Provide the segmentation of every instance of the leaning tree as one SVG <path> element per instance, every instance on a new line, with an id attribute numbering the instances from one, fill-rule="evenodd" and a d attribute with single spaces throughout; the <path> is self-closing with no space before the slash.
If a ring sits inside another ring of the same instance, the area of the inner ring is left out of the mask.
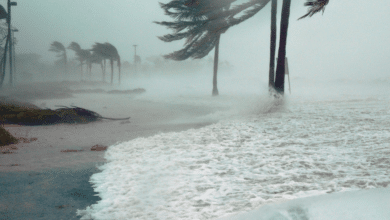
<path id="1" fill-rule="evenodd" d="M 91 52 L 88 50 L 82 49 L 80 45 L 79 44 L 75 42 L 70 42 L 72 43 L 68 46 L 68 50 L 69 49 L 74 51 L 76 55 L 76 59 L 80 62 L 81 70 L 81 74 L 83 74 L 83 68 L 84 62 L 86 62 L 89 58 L 91 56 Z"/>
<path id="2" fill-rule="evenodd" d="M 277 1 L 273 0 L 272 1 L 271 12 L 271 32 L 270 55 L 269 85 L 271 90 L 275 89 L 274 90 L 278 93 L 283 95 L 284 93 L 285 62 L 287 37 L 290 11 L 291 0 L 283 0 L 280 28 L 279 46 L 276 72 L 274 75 L 274 60 L 276 45 L 276 13 Z M 230 18 L 229 22 L 232 26 L 240 23 L 248 19 L 258 12 L 267 4 L 271 1 L 271 0 L 249 0 L 237 8 L 240 10 L 247 10 L 246 12 L 247 16 L 243 16 L 237 19 L 233 17 Z M 309 6 L 308 13 L 298 19 L 301 19 L 310 16 L 310 17 L 317 13 L 321 11 L 324 12 L 326 6 L 329 2 L 329 0 L 309 0 L 303 5 Z"/>
<path id="3" fill-rule="evenodd" d="M 120 84 L 121 76 L 121 60 L 118 52 L 116 48 L 111 44 L 107 42 L 103 44 L 101 43 L 95 43 L 92 48 L 91 51 L 96 54 L 96 55 L 101 57 L 104 61 L 104 71 L 105 69 L 105 61 L 107 58 L 110 62 L 111 70 L 111 84 L 113 84 L 113 75 L 114 61 L 118 61 L 117 62 L 119 73 L 119 82 Z M 105 77 L 105 70 L 103 73 L 103 81 Z"/>
<path id="4" fill-rule="evenodd" d="M 200 44 L 210 44 L 211 40 L 205 40 L 205 31 L 198 31 L 203 34 L 194 35 L 194 31 L 198 29 L 190 27 L 197 27 L 196 22 L 201 22 L 201 28 L 208 30 L 208 21 L 213 21 L 218 20 L 223 22 L 218 23 L 217 27 L 221 30 L 225 31 L 232 26 L 239 24 L 252 17 L 267 5 L 272 0 L 250 0 L 240 1 L 241 4 L 232 5 L 238 1 L 234 0 L 229 1 L 225 0 L 173 0 L 169 3 L 164 5 L 168 8 L 176 8 L 177 10 L 173 12 L 165 10 L 166 14 L 176 19 L 176 22 L 158 22 L 161 24 L 175 30 L 175 34 L 163 36 L 163 40 L 168 42 L 187 38 L 186 44 L 184 49 L 177 51 L 171 54 L 189 54 L 193 57 L 191 53 L 195 54 L 198 52 L 194 48 Z M 280 31 L 278 57 L 276 70 L 276 74 L 273 74 L 274 70 L 273 61 L 270 61 L 269 80 L 269 84 L 280 94 L 284 94 L 284 81 L 285 65 L 286 47 L 288 28 L 291 0 L 283 0 Z M 308 13 L 300 18 L 314 15 L 316 13 L 324 10 L 330 0 L 308 0 L 304 5 L 309 7 Z M 272 10 L 271 29 L 273 29 L 275 37 L 271 37 L 271 44 L 270 49 L 271 54 L 270 58 L 274 60 L 275 51 L 276 37 L 276 1 L 273 0 Z M 231 8 L 227 10 L 222 10 L 218 7 L 211 7 L 207 5 L 217 4 L 215 2 L 223 4 L 232 4 Z M 200 20 L 199 16 L 203 12 L 206 18 L 208 14 L 215 14 L 214 20 L 210 19 Z M 191 5 L 193 10 L 188 10 L 188 5 Z"/>
<path id="5" fill-rule="evenodd" d="M 49 51 L 51 51 L 57 53 L 57 55 L 55 56 L 59 57 L 59 60 L 56 61 L 56 63 L 60 63 L 64 65 L 65 71 L 67 71 L 67 58 L 66 49 L 63 44 L 57 41 L 54 41 L 50 46 Z"/>
<path id="6" fill-rule="evenodd" d="M 100 64 L 102 71 L 102 73 L 104 73 L 103 58 L 102 56 L 95 52 L 92 52 L 91 54 L 86 61 L 88 71 L 90 76 L 92 75 L 92 64 Z"/>
<path id="7" fill-rule="evenodd" d="M 161 8 L 165 11 L 165 14 L 176 20 L 172 22 L 154 22 L 167 27 L 173 29 L 174 33 L 165 35 L 158 38 L 165 42 L 170 42 L 178 40 L 186 39 L 183 49 L 174 52 L 164 56 L 164 58 L 180 61 L 190 58 L 196 59 L 200 59 L 208 55 L 211 50 L 214 49 L 213 86 L 212 95 L 215 96 L 219 94 L 217 86 L 217 78 L 218 66 L 219 50 L 220 36 L 228 30 L 227 20 L 227 16 L 222 16 L 222 13 L 230 8 L 231 3 L 236 0 L 192 1 L 194 0 L 173 0 L 166 4 L 160 3 Z"/>

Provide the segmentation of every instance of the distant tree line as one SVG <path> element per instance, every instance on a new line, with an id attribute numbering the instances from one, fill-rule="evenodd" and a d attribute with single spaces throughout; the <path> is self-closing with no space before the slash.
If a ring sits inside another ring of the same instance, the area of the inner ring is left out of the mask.
<path id="1" fill-rule="evenodd" d="M 106 75 L 106 63 L 107 59 L 110 63 L 111 71 L 111 79 L 110 81 L 113 85 L 114 69 L 114 61 L 117 61 L 118 71 L 119 71 L 118 76 L 119 84 L 121 79 L 121 59 L 116 47 L 109 43 L 95 43 L 91 49 L 82 49 L 80 45 L 76 42 L 72 42 L 67 48 L 61 43 L 55 40 L 50 46 L 49 51 L 55 52 L 57 57 L 59 58 L 55 63 L 62 65 L 67 73 L 67 54 L 66 49 L 69 49 L 75 52 L 76 58 L 80 64 L 81 74 L 83 74 L 83 66 L 86 64 L 87 72 L 91 78 L 92 64 L 100 64 L 102 71 L 102 80 L 105 81 Z"/>

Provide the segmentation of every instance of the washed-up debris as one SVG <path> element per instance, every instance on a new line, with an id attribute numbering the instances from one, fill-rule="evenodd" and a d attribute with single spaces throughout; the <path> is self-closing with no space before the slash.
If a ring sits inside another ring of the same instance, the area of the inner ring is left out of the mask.
<path id="1" fill-rule="evenodd" d="M 1 154 L 11 154 L 15 153 L 16 149 L 17 151 L 18 149 L 15 145 L 11 144 L 7 146 L 1 146 L 0 149 Z"/>
<path id="2" fill-rule="evenodd" d="M 73 93 L 105 93 L 105 90 L 101 89 L 79 89 L 75 90 L 72 90 Z"/>
<path id="3" fill-rule="evenodd" d="M 142 88 L 136 88 L 138 89 L 128 90 L 113 90 L 106 92 L 109 94 L 137 94 L 144 93 L 146 90 Z"/>
<path id="4" fill-rule="evenodd" d="M 55 206 L 55 208 L 60 209 L 67 208 L 65 207 L 70 207 L 70 205 L 68 204 L 64 205 Z M 74 207 L 73 205 L 72 207 Z"/>
<path id="5" fill-rule="evenodd" d="M 17 138 L 19 142 L 28 143 L 30 143 L 37 140 L 37 138 L 29 138 L 19 137 Z"/>
<path id="6" fill-rule="evenodd" d="M 98 145 L 93 145 L 95 146 L 91 147 L 91 151 L 105 151 L 107 148 L 107 146 L 96 144 Z"/>
<path id="7" fill-rule="evenodd" d="M 145 92 L 146 92 L 146 90 L 142 88 L 136 88 L 138 89 L 126 90 L 112 90 L 106 91 L 103 89 L 79 89 L 71 90 L 71 93 L 99 93 L 116 94 L 139 94 Z"/>
<path id="8" fill-rule="evenodd" d="M 69 149 L 65 150 L 62 150 L 60 151 L 66 153 L 71 152 L 81 152 L 84 150 L 76 150 Z"/>
<path id="9" fill-rule="evenodd" d="M 12 110 L 5 108 L 0 108 L 1 118 L 2 122 L 6 124 L 13 124 L 33 126 L 42 125 L 51 125 L 65 123 L 71 124 L 78 123 L 88 123 L 97 121 L 105 119 L 110 120 L 129 120 L 130 117 L 124 118 L 110 118 L 104 117 L 95 112 L 82 108 L 75 106 L 68 107 L 64 106 L 60 106 L 61 108 L 55 110 L 47 109 L 19 109 L 13 108 Z"/>
<path id="10" fill-rule="evenodd" d="M 14 137 L 5 129 L 1 126 L 0 127 L 0 147 L 3 146 L 7 145 L 14 144 L 18 143 L 18 139 Z M 2 152 L 3 154 L 3 151 Z"/>

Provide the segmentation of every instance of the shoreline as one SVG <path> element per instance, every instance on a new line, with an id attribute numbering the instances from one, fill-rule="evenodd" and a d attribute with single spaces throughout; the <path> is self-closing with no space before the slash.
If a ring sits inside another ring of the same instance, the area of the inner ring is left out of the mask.
<path id="1" fill-rule="evenodd" d="M 33 104 L 42 107 L 53 108 L 57 105 L 74 105 L 95 111 L 105 117 L 132 117 L 127 121 L 113 121 L 105 120 L 84 124 L 62 124 L 46 126 L 32 126 L 4 125 L 5 129 L 17 138 L 33 139 L 28 143 L 20 143 L 12 145 L 15 149 L 10 154 L 0 154 L 0 183 L 2 187 L 0 193 L 0 219 L 80 219 L 76 215 L 76 209 L 84 209 L 100 200 L 100 197 L 96 196 L 89 179 L 93 174 L 100 171 L 97 167 L 105 162 L 104 151 L 91 151 L 92 146 L 99 145 L 108 147 L 120 142 L 130 141 L 140 137 L 149 137 L 161 133 L 181 131 L 200 128 L 216 122 L 211 120 L 197 120 L 197 118 L 212 113 L 218 109 L 209 107 L 175 104 L 159 101 L 144 100 L 132 94 L 75 94 L 71 97 L 56 99 L 42 99 L 26 100 Z"/>

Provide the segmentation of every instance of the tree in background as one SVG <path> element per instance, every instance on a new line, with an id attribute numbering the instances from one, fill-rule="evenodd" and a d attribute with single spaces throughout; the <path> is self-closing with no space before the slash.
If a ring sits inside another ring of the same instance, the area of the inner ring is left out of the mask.
<path id="1" fill-rule="evenodd" d="M 109 56 L 106 54 L 104 44 L 99 43 L 95 43 L 92 47 L 91 52 L 92 50 L 92 54 L 95 54 L 93 55 L 102 59 L 102 81 L 105 82 L 106 74 L 105 76 L 106 70 L 106 60 L 109 59 Z"/>
<path id="2" fill-rule="evenodd" d="M 57 41 L 54 41 L 50 46 L 49 51 L 51 51 L 57 53 L 57 57 L 61 58 L 55 62 L 58 63 L 65 65 L 64 66 L 66 72 L 67 70 L 67 57 L 66 50 L 63 44 Z"/>
<path id="3" fill-rule="evenodd" d="M 71 43 L 68 47 L 68 49 L 73 50 L 75 52 L 77 59 L 80 63 L 81 69 L 81 74 L 83 74 L 83 68 L 84 62 L 85 62 L 90 58 L 91 54 L 92 53 L 88 50 L 82 49 L 79 44 L 75 42 L 71 42 Z"/>
<path id="4" fill-rule="evenodd" d="M 89 74 L 91 77 L 92 73 L 91 75 L 92 69 L 92 64 L 97 63 L 95 64 L 99 64 L 101 65 L 102 73 L 104 73 L 103 59 L 100 55 L 95 52 L 91 52 L 93 53 L 88 57 L 87 61 L 86 61 Z"/>
<path id="5" fill-rule="evenodd" d="M 105 70 L 105 61 L 106 59 L 110 60 L 111 72 L 111 84 L 113 84 L 113 75 L 114 61 L 118 61 L 117 62 L 119 73 L 119 82 L 120 84 L 121 74 L 121 63 L 119 54 L 116 48 L 111 44 L 107 42 L 108 43 L 101 44 L 103 43 L 95 43 L 92 48 L 91 51 L 99 56 L 103 59 L 104 63 L 104 70 Z M 104 71 L 103 76 L 105 79 L 105 71 Z"/>

